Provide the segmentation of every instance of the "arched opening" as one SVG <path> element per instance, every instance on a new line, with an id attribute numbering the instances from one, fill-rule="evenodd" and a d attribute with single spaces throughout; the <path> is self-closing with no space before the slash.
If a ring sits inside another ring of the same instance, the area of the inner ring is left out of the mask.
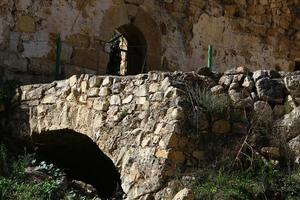
<path id="1" fill-rule="evenodd" d="M 98 147 L 89 137 L 71 130 L 61 130 L 57 131 L 51 131 L 44 133 L 33 135 L 33 140 L 37 147 L 37 156 L 39 160 L 50 162 L 65 170 L 68 180 L 78 180 L 89 184 L 96 188 L 98 193 L 101 198 L 110 198 L 122 195 L 120 175 L 112 162 Z"/>
<path id="2" fill-rule="evenodd" d="M 147 43 L 143 35 L 138 28 L 131 24 L 127 24 L 129 25 L 124 25 L 115 30 L 114 30 L 112 38 L 109 43 L 110 48 L 109 53 L 110 51 L 110 59 L 107 68 L 107 74 L 114 75 L 133 75 L 143 73 L 146 71 L 147 57 L 146 58 L 147 52 Z"/>
<path id="3" fill-rule="evenodd" d="M 300 71 L 300 59 L 295 59 L 295 64 L 294 71 Z"/>

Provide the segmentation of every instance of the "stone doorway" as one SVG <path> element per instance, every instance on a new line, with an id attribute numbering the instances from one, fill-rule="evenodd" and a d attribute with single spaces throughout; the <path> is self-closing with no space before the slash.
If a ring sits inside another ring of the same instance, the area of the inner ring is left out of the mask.
<path id="1" fill-rule="evenodd" d="M 113 163 L 98 147 L 89 137 L 71 130 L 65 129 L 66 130 L 50 131 L 33 135 L 33 141 L 37 148 L 36 153 L 39 160 L 55 164 L 60 168 L 65 170 L 68 180 L 78 180 L 89 184 L 96 188 L 98 193 L 101 198 L 109 198 L 122 196 L 123 192 L 121 186 L 120 174 L 118 172 Z"/>
<path id="2" fill-rule="evenodd" d="M 295 62 L 294 72 L 295 71 L 300 71 L 300 59 L 296 59 Z"/>
<path id="3" fill-rule="evenodd" d="M 109 43 L 110 45 L 110 59 L 107 68 L 107 74 L 112 75 L 134 75 L 146 72 L 147 60 L 147 43 L 143 35 L 138 28 L 131 24 L 127 25 L 124 25 L 115 30 L 113 34 L 112 38 Z"/>

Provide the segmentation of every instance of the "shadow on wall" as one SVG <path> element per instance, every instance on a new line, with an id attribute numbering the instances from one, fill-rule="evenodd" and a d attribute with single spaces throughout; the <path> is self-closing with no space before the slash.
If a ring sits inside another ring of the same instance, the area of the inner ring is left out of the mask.
<path id="1" fill-rule="evenodd" d="M 38 159 L 55 164 L 60 168 L 65 169 L 68 179 L 75 180 L 79 180 L 92 185 L 97 189 L 98 193 L 101 198 L 109 198 L 118 194 L 122 193 L 120 175 L 112 162 L 98 147 L 89 137 L 71 130 L 67 130 L 51 131 L 33 135 L 33 142 L 38 146 L 37 155 Z"/>

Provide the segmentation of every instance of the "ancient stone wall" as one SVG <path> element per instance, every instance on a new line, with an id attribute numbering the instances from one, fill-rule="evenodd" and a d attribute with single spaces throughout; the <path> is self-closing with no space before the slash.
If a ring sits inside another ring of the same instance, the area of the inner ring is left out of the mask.
<path id="1" fill-rule="evenodd" d="M 273 127 L 272 131 L 263 146 L 253 144 L 257 151 L 268 158 L 278 160 L 284 156 L 283 148 L 290 148 L 292 158 L 298 163 L 300 156 L 299 127 L 300 121 L 299 112 L 300 76 L 298 72 L 287 73 L 270 70 L 260 70 L 252 72 L 243 66 L 220 73 L 213 73 L 204 68 L 196 73 L 185 73 L 181 72 L 167 73 L 150 72 L 146 74 L 122 77 L 86 75 L 74 76 L 66 80 L 45 84 L 26 85 L 19 88 L 14 100 L 19 99 L 21 104 L 9 111 L 4 125 L 14 137 L 26 138 L 37 135 L 41 137 L 51 131 L 70 129 L 90 137 L 113 162 L 121 175 L 122 187 L 128 199 L 145 199 L 149 198 L 160 199 L 171 199 L 175 194 L 176 188 L 180 189 L 184 186 L 182 182 L 185 174 L 192 174 L 196 168 L 210 161 L 215 156 L 214 151 L 224 152 L 221 146 L 216 146 L 219 139 L 227 141 L 235 140 L 238 142 L 247 135 L 253 137 L 254 141 L 261 136 L 259 131 L 251 133 L 256 123 L 265 123 Z M 231 149 L 231 154 L 235 154 L 236 149 Z M 223 108 L 231 114 L 221 112 Z M 225 97 L 229 99 L 222 101 L 218 100 Z M 191 178 L 184 180 L 190 184 Z"/>
<path id="2" fill-rule="evenodd" d="M 99 147 L 114 163 L 121 175 L 122 187 L 128 199 L 140 199 L 155 195 L 155 193 L 163 189 L 170 178 L 175 175 L 177 167 L 182 166 L 188 159 L 195 164 L 202 159 L 202 153 L 193 158 L 192 153 L 184 152 L 188 142 L 181 128 L 185 114 L 180 106 L 175 102 L 180 101 L 182 94 L 171 85 L 171 80 L 168 74 L 150 73 L 133 77 L 122 78 L 118 77 L 103 77 L 87 75 L 73 76 L 67 80 L 41 85 L 41 84 L 22 86 L 19 92 L 21 104 L 13 113 L 10 120 L 11 126 L 10 132 L 15 136 L 24 138 L 37 134 L 41 136 L 49 131 L 70 129 L 90 137 Z M 167 195 L 163 193 L 159 195 Z M 156 198 L 161 199 L 161 196 Z"/>
<path id="3" fill-rule="evenodd" d="M 58 1 L 5 0 L 0 2 L 0 67 L 8 69 L 1 73 L 8 79 L 21 79 L 25 82 L 42 82 L 53 79 L 55 68 L 56 39 L 60 36 L 63 42 L 62 51 L 62 62 L 67 77 L 73 74 L 86 73 L 94 73 L 105 74 L 109 56 L 106 43 L 111 39 L 113 31 L 127 24 L 131 24 L 141 32 L 147 44 L 146 65 L 145 70 L 193 70 L 206 65 L 207 49 L 208 44 L 212 44 L 214 48 L 214 69 L 220 71 L 243 64 L 252 69 L 263 69 L 294 70 L 295 62 L 299 57 L 298 14 L 299 2 L 285 0 L 279 1 L 263 0 L 254 0 L 250 1 L 238 0 L 223 1 L 219 0 L 204 1 L 194 0 L 185 1 L 181 0 L 95 0 L 83 1 L 79 0 L 65 1 Z"/>

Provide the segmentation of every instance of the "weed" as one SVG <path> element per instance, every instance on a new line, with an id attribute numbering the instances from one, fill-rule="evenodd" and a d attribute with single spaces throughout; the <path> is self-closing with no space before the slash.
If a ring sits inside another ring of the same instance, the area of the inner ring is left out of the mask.
<path id="1" fill-rule="evenodd" d="M 193 190 L 197 199 L 207 199 L 214 200 L 225 199 L 223 200 L 232 199 L 250 200 L 253 199 L 297 199 L 300 194 L 300 174 L 298 169 L 293 172 L 292 176 L 288 176 L 282 172 L 279 171 L 272 163 L 260 161 L 257 160 L 256 166 L 245 170 L 230 170 L 222 168 L 217 169 L 213 167 L 208 168 L 201 172 L 200 178 L 193 184 Z"/>
<path id="2" fill-rule="evenodd" d="M 194 107 L 201 107 L 205 109 L 208 114 L 212 117 L 216 117 L 227 118 L 229 113 L 229 110 L 231 106 L 231 102 L 229 97 L 225 94 L 212 94 L 210 90 L 206 88 L 202 88 L 198 86 L 191 87 L 191 86 L 186 85 L 190 100 L 192 103 Z"/>

